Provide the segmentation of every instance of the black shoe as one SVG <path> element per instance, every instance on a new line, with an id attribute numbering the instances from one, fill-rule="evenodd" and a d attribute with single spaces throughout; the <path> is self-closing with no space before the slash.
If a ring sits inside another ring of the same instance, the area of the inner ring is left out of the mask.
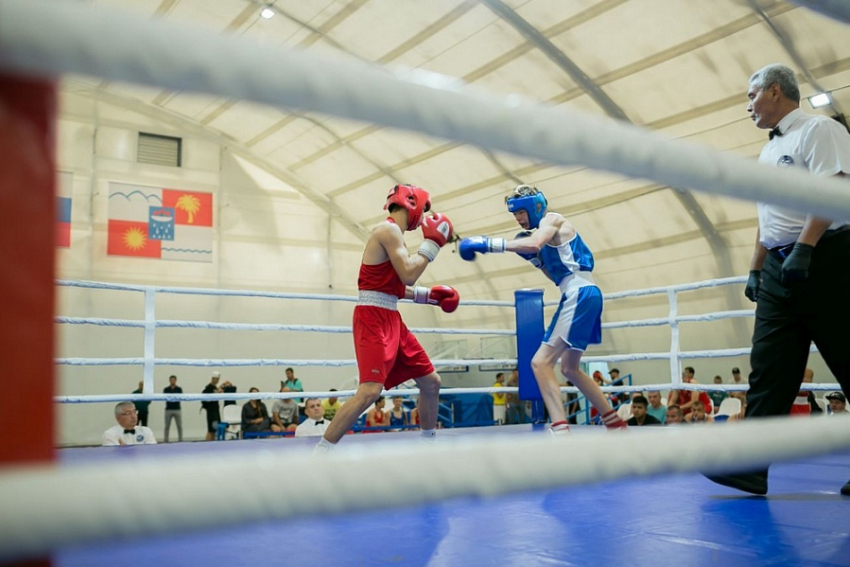
<path id="1" fill-rule="evenodd" d="M 841 488 L 840 493 L 843 495 L 850 496 L 850 481 L 849 481 Z"/>
<path id="2" fill-rule="evenodd" d="M 744 473 L 725 475 L 703 475 L 710 480 L 718 484 L 754 494 L 759 495 L 766 495 L 768 490 L 767 476 L 767 472 L 757 472 L 755 473 Z M 850 482 L 845 487 L 850 494 Z"/>

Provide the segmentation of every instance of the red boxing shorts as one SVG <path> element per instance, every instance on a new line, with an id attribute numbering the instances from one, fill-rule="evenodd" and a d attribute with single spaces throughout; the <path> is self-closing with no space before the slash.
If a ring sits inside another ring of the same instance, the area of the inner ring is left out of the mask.
<path id="1" fill-rule="evenodd" d="M 382 383 L 385 389 L 390 389 L 410 379 L 420 378 L 434 372 L 434 366 L 416 338 L 408 329 L 402 320 L 399 311 L 368 305 L 357 305 L 354 310 L 353 319 L 353 333 L 356 359 L 358 364 L 360 382 L 375 382 Z"/>

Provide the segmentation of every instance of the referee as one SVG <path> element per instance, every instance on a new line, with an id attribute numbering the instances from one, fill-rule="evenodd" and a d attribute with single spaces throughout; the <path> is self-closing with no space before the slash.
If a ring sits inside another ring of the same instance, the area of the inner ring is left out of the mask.
<path id="1" fill-rule="evenodd" d="M 813 341 L 846 394 L 850 393 L 850 350 L 847 346 L 846 331 L 850 316 L 850 220 L 822 218 L 758 202 L 758 231 L 745 294 L 752 301 L 757 302 L 746 413 L 747 417 L 788 415 L 800 387 Z M 747 110 L 758 128 L 770 130 L 769 140 L 761 152 L 759 162 L 777 167 L 803 168 L 818 177 L 850 175 L 850 135 L 842 123 L 824 116 L 806 114 L 800 108 L 800 94 L 795 73 L 785 65 L 773 64 L 758 71 L 750 77 Z M 744 474 L 708 476 L 714 482 L 755 494 L 767 494 L 768 474 L 766 469 Z M 850 496 L 849 481 L 840 491 Z"/>

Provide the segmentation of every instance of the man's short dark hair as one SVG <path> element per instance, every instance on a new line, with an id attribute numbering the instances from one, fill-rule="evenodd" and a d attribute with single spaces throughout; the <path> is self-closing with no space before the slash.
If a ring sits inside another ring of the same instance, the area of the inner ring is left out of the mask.
<path id="1" fill-rule="evenodd" d="M 631 399 L 631 403 L 634 404 L 641 404 L 646 407 L 648 407 L 648 402 L 647 398 L 642 395 L 638 394 Z"/>

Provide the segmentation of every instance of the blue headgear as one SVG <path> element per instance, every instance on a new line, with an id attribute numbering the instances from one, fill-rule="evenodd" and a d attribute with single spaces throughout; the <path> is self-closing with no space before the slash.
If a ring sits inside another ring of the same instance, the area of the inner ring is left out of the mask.
<path id="1" fill-rule="evenodd" d="M 527 185 L 520 185 L 514 189 L 512 194 L 506 197 L 507 210 L 512 213 L 521 209 L 527 212 L 529 224 L 529 228 L 534 229 L 538 228 L 541 219 L 545 216 L 547 207 L 547 201 L 542 192 L 535 188 Z"/>

